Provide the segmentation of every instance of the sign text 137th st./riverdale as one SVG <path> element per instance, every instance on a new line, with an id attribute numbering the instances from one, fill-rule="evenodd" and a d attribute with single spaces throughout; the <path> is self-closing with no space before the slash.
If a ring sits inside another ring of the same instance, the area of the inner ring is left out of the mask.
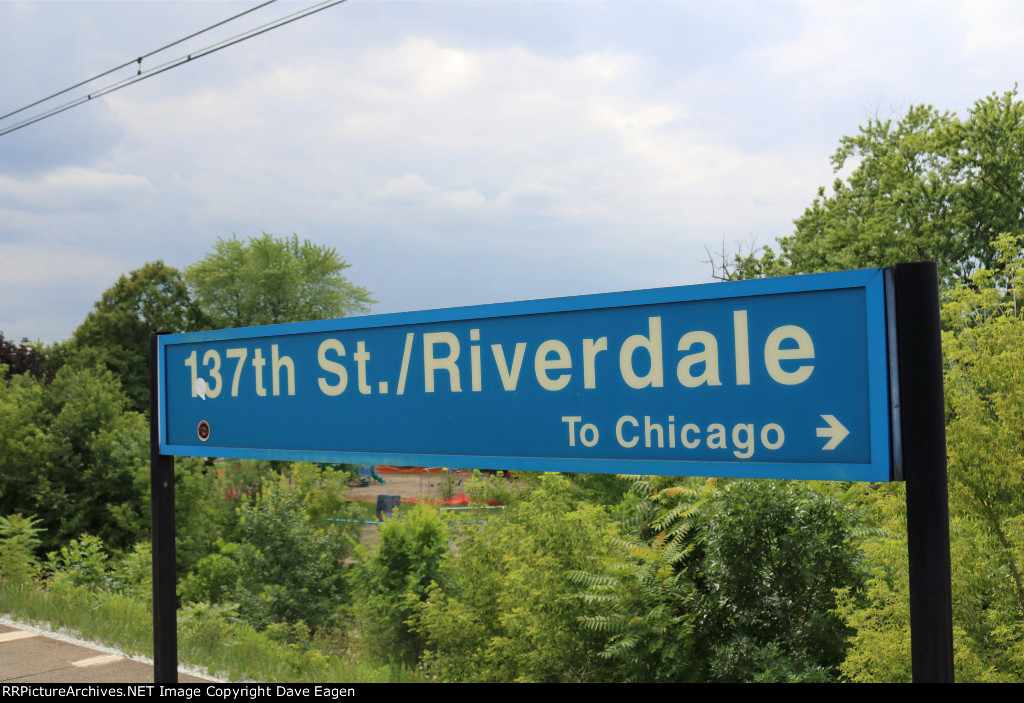
<path id="1" fill-rule="evenodd" d="M 162 337 L 162 400 L 167 408 L 161 444 L 176 453 L 455 465 L 464 467 L 772 476 L 797 470 L 809 477 L 878 478 L 887 473 L 888 405 L 883 278 L 880 270 L 667 289 Z M 209 437 L 200 439 L 195 429 L 202 420 L 209 425 Z"/>

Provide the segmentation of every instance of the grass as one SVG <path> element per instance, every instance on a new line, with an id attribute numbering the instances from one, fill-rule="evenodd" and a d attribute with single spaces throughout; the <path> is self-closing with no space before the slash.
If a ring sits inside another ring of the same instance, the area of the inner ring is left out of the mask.
<path id="1" fill-rule="evenodd" d="M 232 621 L 227 610 L 208 606 L 199 606 L 178 612 L 178 639 L 179 661 L 190 666 L 203 667 L 213 675 L 233 681 L 382 683 L 414 681 L 411 673 L 402 667 L 365 665 L 344 655 L 326 654 L 310 644 L 285 644 L 247 625 Z M 152 656 L 152 615 L 148 602 L 115 593 L 98 592 L 66 582 L 58 582 L 47 588 L 34 584 L 0 584 L 0 611 L 20 620 L 48 623 L 52 629 L 63 629 L 83 638 L 101 642 L 131 655 Z"/>
<path id="2" fill-rule="evenodd" d="M 497 509 L 474 507 L 469 508 L 456 510 L 441 508 L 442 513 L 455 524 L 474 524 L 501 518 L 502 509 Z"/>
<path id="3" fill-rule="evenodd" d="M 32 583 L 15 585 L 0 584 L 0 610 L 20 620 L 48 623 L 51 629 L 63 629 L 87 639 L 99 641 L 132 655 L 152 656 L 152 615 L 148 605 L 118 594 L 90 594 L 86 589 L 67 584 L 44 590 Z"/>

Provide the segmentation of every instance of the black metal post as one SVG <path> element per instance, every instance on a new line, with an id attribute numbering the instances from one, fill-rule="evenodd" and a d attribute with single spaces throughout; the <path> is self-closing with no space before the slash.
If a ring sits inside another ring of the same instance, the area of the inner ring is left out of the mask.
<path id="1" fill-rule="evenodd" d="M 896 265 L 894 272 L 898 347 L 903 470 L 906 482 L 910 593 L 912 670 L 914 682 L 953 682 L 952 607 L 945 418 L 937 266 L 933 261 Z"/>
<path id="2" fill-rule="evenodd" d="M 154 683 L 177 683 L 176 598 L 174 500 L 174 457 L 160 454 L 159 432 L 161 416 L 158 394 L 158 341 L 160 333 L 150 335 L 150 423 L 152 559 L 154 662 Z"/>

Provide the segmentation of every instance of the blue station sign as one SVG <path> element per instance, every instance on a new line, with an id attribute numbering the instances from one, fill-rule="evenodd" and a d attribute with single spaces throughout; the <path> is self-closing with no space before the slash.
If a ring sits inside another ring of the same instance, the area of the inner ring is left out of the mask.
<path id="1" fill-rule="evenodd" d="M 161 454 L 519 470 L 879 481 L 891 480 L 891 399 L 885 269 L 867 270 L 670 288 L 162 336 L 158 343 Z"/>

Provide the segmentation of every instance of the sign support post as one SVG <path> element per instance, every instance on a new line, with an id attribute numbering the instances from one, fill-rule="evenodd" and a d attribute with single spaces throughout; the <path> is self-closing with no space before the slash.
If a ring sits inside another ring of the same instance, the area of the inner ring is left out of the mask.
<path id="1" fill-rule="evenodd" d="M 902 457 L 906 487 L 911 626 L 912 673 L 914 682 L 953 682 L 952 604 L 946 443 L 937 265 L 933 261 L 896 265 L 894 272 L 896 295 L 896 322 L 898 343 L 900 398 Z"/>
<path id="2" fill-rule="evenodd" d="M 160 453 L 161 404 L 159 400 L 159 377 L 162 372 L 158 351 L 160 332 L 150 334 L 150 399 L 151 516 L 154 652 L 154 682 L 159 683 L 177 683 L 177 663 L 175 543 L 174 506 L 174 458 Z"/>

